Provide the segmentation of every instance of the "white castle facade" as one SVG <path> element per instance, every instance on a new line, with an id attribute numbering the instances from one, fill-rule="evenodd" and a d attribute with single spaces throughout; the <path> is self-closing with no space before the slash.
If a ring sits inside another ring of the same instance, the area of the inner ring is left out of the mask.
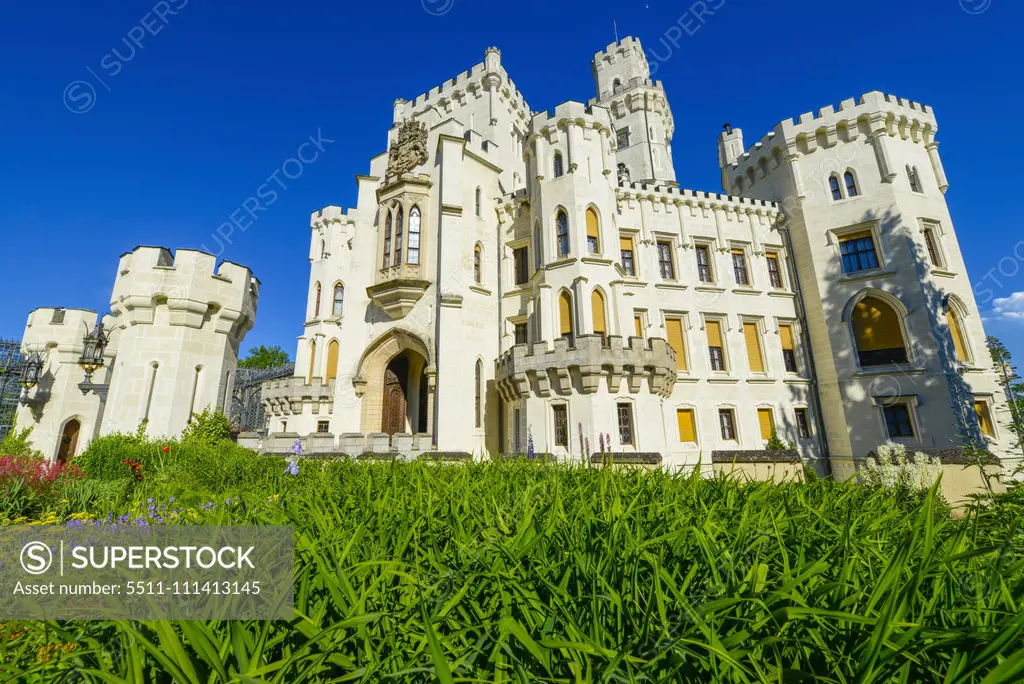
<path id="1" fill-rule="evenodd" d="M 369 174 L 358 176 L 358 200 L 348 211 L 329 205 L 311 216 L 309 301 L 297 351 L 296 376 L 264 387 L 269 432 L 283 444 L 306 435 L 317 450 L 500 453 L 547 453 L 574 459 L 591 457 L 606 434 L 615 454 L 651 455 L 667 466 L 691 468 L 714 453 L 763 449 L 771 434 L 797 445 L 806 461 L 828 461 L 840 476 L 882 442 L 939 450 L 982 438 L 997 456 L 1013 459 L 1007 404 L 990 366 L 982 325 L 944 196 L 948 186 L 935 141 L 937 122 L 929 107 L 876 92 L 781 124 L 747 151 L 740 130 L 730 128 L 718 138 L 724 194 L 681 189 L 673 167 L 674 120 L 661 83 L 653 80 L 640 41 L 628 37 L 593 56 L 596 99 L 533 114 L 502 66 L 498 49 L 487 49 L 484 62 L 411 101 L 396 100 L 387 150 L 370 160 Z"/>
<path id="2" fill-rule="evenodd" d="M 680 188 L 673 166 L 674 121 L 661 81 L 653 81 L 640 41 L 627 37 L 593 56 L 596 98 L 533 114 L 491 47 L 482 63 L 411 101 L 397 100 L 386 150 L 371 159 L 354 207 L 327 206 L 311 215 L 309 294 L 294 375 L 263 386 L 267 436 L 243 438 L 272 452 L 303 438 L 308 451 L 346 454 L 456 452 L 480 456 L 528 452 L 589 461 L 602 445 L 618 457 L 684 470 L 711 462 L 713 455 L 761 451 L 772 436 L 793 444 L 817 470 L 848 477 L 857 461 L 887 440 L 938 451 L 981 439 L 1007 466 L 1015 459 L 1006 400 L 991 368 L 983 327 L 944 197 L 948 185 L 937 150 L 935 117 L 929 107 L 876 92 L 784 122 L 747 150 L 740 129 L 727 127 L 717 140 L 724 193 Z M 215 275 L 212 256 L 179 250 L 171 268 L 193 272 L 181 297 L 162 295 L 156 283 L 170 256 L 165 251 L 142 249 L 122 258 L 109 327 L 123 331 L 106 367 L 115 369 L 101 428 L 95 396 L 79 393 L 73 364 L 79 312 L 66 312 L 64 330 L 50 323 L 54 310 L 33 311 L 25 337 L 26 349 L 50 349 L 54 398 L 38 420 L 30 405 L 23 414 L 56 437 L 72 414 L 100 429 L 133 429 L 144 416 L 155 435 L 179 430 L 191 409 L 224 406 L 240 341 L 254 320 L 257 285 L 247 270 L 225 263 Z"/>

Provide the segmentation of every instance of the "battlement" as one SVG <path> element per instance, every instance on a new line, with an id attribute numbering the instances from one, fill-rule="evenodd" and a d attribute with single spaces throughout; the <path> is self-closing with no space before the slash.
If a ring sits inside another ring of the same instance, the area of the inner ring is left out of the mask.
<path id="1" fill-rule="evenodd" d="M 140 246 L 121 256 L 111 299 L 111 309 L 119 326 L 154 323 L 154 311 L 158 305 L 165 305 L 171 312 L 169 324 L 200 328 L 212 321 L 218 332 L 237 334 L 236 327 L 241 327 L 243 335 L 254 323 L 260 284 L 248 268 L 224 260 L 218 267 L 215 255 L 196 250 L 180 249 L 173 253 L 165 247 Z"/>
<path id="2" fill-rule="evenodd" d="M 840 129 L 852 136 L 857 136 L 862 125 L 872 130 L 883 129 L 889 135 L 911 140 L 916 143 L 931 143 L 937 131 L 937 121 L 930 106 L 873 90 L 856 98 L 845 99 L 836 107 L 831 105 L 820 108 L 817 112 L 806 112 L 797 119 L 785 119 L 728 165 L 730 174 L 735 176 L 760 163 L 778 147 L 786 154 L 801 152 L 799 144 L 803 143 L 812 151 L 818 147 L 818 137 L 822 138 L 828 147 L 837 144 Z"/>
<path id="3" fill-rule="evenodd" d="M 55 348 L 59 351 L 79 353 L 82 347 L 83 336 L 93 329 L 97 321 L 97 312 L 86 309 L 68 309 L 57 307 L 41 307 L 30 312 L 22 340 L 22 346 L 28 353 L 39 352 Z"/>
<path id="4" fill-rule="evenodd" d="M 346 217 L 346 213 L 342 207 L 334 205 L 328 205 L 320 209 L 311 213 L 310 224 L 312 228 L 316 228 L 324 224 L 339 222 Z"/>
<path id="5" fill-rule="evenodd" d="M 499 80 L 499 92 L 505 95 L 521 118 L 529 118 L 530 109 L 523 95 L 515 85 L 500 62 L 500 51 L 492 46 L 485 51 L 485 60 L 436 86 L 416 97 L 411 101 L 400 99 L 395 101 L 394 123 L 414 117 L 430 107 L 452 99 L 458 99 L 466 94 L 483 88 L 486 76 L 497 76 Z"/>
<path id="6" fill-rule="evenodd" d="M 644 64 L 648 62 L 640 40 L 631 36 L 627 36 L 616 42 L 608 44 L 605 49 L 595 53 L 592 62 L 594 68 L 599 69 L 604 65 L 613 64 L 617 61 L 631 56 L 641 58 Z"/>
<path id="7" fill-rule="evenodd" d="M 539 135 L 547 128 L 556 128 L 560 122 L 571 122 L 575 124 L 600 129 L 612 130 L 610 115 L 606 109 L 599 107 L 595 109 L 580 102 L 569 100 L 556 106 L 553 112 L 549 111 L 543 111 L 534 114 L 530 122 L 529 135 Z"/>
<path id="8" fill-rule="evenodd" d="M 617 195 L 627 199 L 640 198 L 671 203 L 680 203 L 692 205 L 703 205 L 709 208 L 735 212 L 744 212 L 753 211 L 772 221 L 781 213 L 778 203 L 764 200 L 704 191 L 699 191 L 670 186 L 651 186 L 642 182 L 624 183 L 620 182 L 616 190 Z"/>

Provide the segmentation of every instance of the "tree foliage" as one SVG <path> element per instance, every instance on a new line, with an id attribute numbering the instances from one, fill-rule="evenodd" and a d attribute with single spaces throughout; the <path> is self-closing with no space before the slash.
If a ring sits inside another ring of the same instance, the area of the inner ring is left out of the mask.
<path id="1" fill-rule="evenodd" d="M 1009 427 L 1018 440 L 1018 447 L 1024 440 L 1024 384 L 1012 361 L 1012 355 L 1004 344 L 997 338 L 993 336 L 988 336 L 985 341 L 991 356 L 998 381 L 1005 391 L 1012 417 L 1012 423 Z"/>
<path id="2" fill-rule="evenodd" d="M 250 350 L 247 357 L 238 363 L 240 368 L 257 369 L 270 368 L 286 364 L 290 360 L 287 352 L 281 347 L 276 345 L 269 347 L 261 345 Z"/>

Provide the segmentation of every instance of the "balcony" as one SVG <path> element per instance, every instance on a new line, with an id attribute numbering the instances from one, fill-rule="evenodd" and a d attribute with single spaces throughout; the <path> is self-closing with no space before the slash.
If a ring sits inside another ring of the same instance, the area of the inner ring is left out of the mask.
<path id="1" fill-rule="evenodd" d="M 321 378 L 313 378 L 313 383 L 307 383 L 306 378 L 294 376 L 270 380 L 262 384 L 261 393 L 261 398 L 268 411 L 274 415 L 285 415 L 295 413 L 302 413 L 302 405 L 307 402 L 313 403 L 317 407 L 321 402 L 332 403 L 334 398 L 335 380 L 331 379 L 325 383 Z"/>
<path id="2" fill-rule="evenodd" d="M 422 265 L 403 264 L 380 269 L 374 285 L 367 287 L 367 295 L 393 319 L 399 319 L 408 314 L 430 286 L 431 282 L 421 278 Z"/>
<path id="3" fill-rule="evenodd" d="M 611 336 L 605 340 L 595 334 L 576 337 L 572 347 L 566 338 L 557 338 L 551 351 L 544 342 L 516 345 L 498 358 L 496 376 L 499 390 L 508 402 L 534 394 L 543 397 L 573 393 L 588 394 L 595 393 L 603 380 L 607 381 L 609 393 L 619 393 L 625 379 L 628 393 L 637 394 L 645 382 L 652 393 L 665 397 L 671 394 L 677 375 L 675 352 L 663 338 L 653 338 L 645 342 L 642 338 Z"/>

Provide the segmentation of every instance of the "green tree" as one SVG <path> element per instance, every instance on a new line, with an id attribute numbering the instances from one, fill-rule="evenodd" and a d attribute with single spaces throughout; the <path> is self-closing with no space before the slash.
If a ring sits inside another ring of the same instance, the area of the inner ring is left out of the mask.
<path id="1" fill-rule="evenodd" d="M 289 362 L 289 357 L 286 351 L 282 347 L 278 346 L 267 347 L 261 345 L 250 350 L 247 357 L 238 363 L 240 368 L 256 369 L 269 368 L 282 365 Z"/>
<path id="2" fill-rule="evenodd" d="M 999 383 L 1005 391 L 1012 417 L 1011 431 L 1017 436 L 1018 446 L 1024 447 L 1024 401 L 1024 383 L 1019 375 L 1012 361 L 1012 355 L 1003 343 L 997 338 L 993 336 L 987 336 L 986 341 L 994 366 Z"/>

